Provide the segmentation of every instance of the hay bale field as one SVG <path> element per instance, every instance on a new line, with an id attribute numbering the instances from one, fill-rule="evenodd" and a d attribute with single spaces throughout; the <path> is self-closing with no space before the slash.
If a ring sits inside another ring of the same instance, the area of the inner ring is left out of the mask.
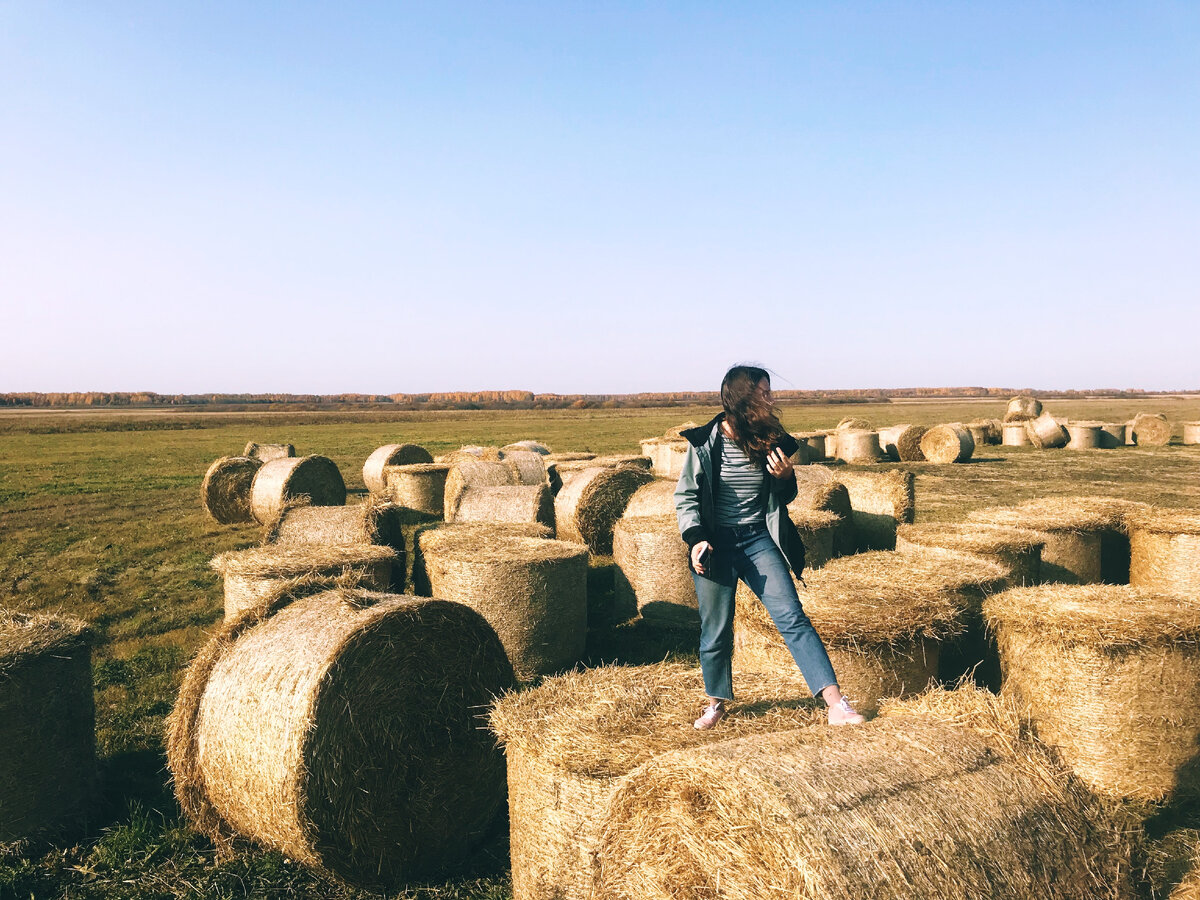
<path id="1" fill-rule="evenodd" d="M 532 523 L 523 524 L 505 523 L 464 523 L 446 524 L 439 522 L 431 522 L 414 526 L 409 542 L 411 563 L 409 581 L 412 593 L 421 596 L 432 596 L 423 550 L 423 538 L 438 531 L 465 535 L 472 533 L 477 541 L 486 542 L 497 537 L 525 537 L 543 539 L 554 539 L 554 532 L 544 525 Z"/>
<path id="2" fill-rule="evenodd" d="M 1005 568 L 976 556 L 931 548 L 905 554 L 877 551 L 842 558 L 806 575 L 806 583 L 795 584 L 804 609 L 825 644 L 840 685 L 860 712 L 874 712 L 881 698 L 922 692 L 937 675 L 941 643 L 963 632 L 968 609 L 979 604 L 983 594 L 1002 585 L 1008 574 Z M 800 691 L 807 689 L 798 668 L 763 605 L 744 583 L 738 585 L 735 616 L 734 670 L 763 673 L 792 682 Z"/>
<path id="3" fill-rule="evenodd" d="M 1171 441 L 1172 427 L 1163 414 L 1151 414 L 1139 413 L 1132 421 L 1132 429 L 1137 446 L 1165 446 Z"/>
<path id="4" fill-rule="evenodd" d="M 915 478 L 912 472 L 900 469 L 889 469 L 883 472 L 859 472 L 839 471 L 833 476 L 847 488 L 853 521 L 856 551 L 894 549 L 897 526 L 913 522 L 915 514 Z"/>
<path id="5" fill-rule="evenodd" d="M 1068 441 L 1065 449 L 1076 450 L 1101 449 L 1101 431 L 1103 423 L 1097 422 L 1090 422 L 1068 421 L 1066 428 L 1068 435 Z"/>
<path id="6" fill-rule="evenodd" d="M 1062 779 L 1060 770 L 1041 754 L 999 755 L 989 741 L 971 730 L 916 716 L 897 716 L 849 729 L 811 728 L 731 740 L 656 756 L 630 775 L 611 800 L 599 848 L 600 896 L 617 900 L 665 900 L 679 898 L 753 898 L 763 900 L 1025 900 L 1032 898 L 1087 900 L 1121 895 L 1120 843 L 1111 824 L 1077 782 Z"/>
<path id="7" fill-rule="evenodd" d="M 282 595 L 248 610 L 215 633 L 188 670 L 168 724 L 167 756 L 180 806 L 193 826 L 222 846 L 238 834 L 357 886 L 393 890 L 409 882 L 457 870 L 488 833 L 504 800 L 503 761 L 481 720 L 491 699 L 514 685 L 512 670 L 492 629 L 473 611 L 458 604 L 362 591 L 332 591 L 300 597 Z"/>
<path id="8" fill-rule="evenodd" d="M 340 471 L 333 461 L 324 456 L 313 455 L 302 457 L 274 459 L 263 464 L 253 479 L 250 498 L 250 508 L 255 520 L 264 525 L 271 525 L 285 509 L 303 498 L 312 506 L 339 506 L 345 504 L 346 488 Z"/>
<path id="9" fill-rule="evenodd" d="M 442 519 L 445 511 L 446 483 L 451 467 L 444 463 L 427 463 L 384 467 L 385 494 L 399 506 Z"/>
<path id="10" fill-rule="evenodd" d="M 792 506 L 787 509 L 789 517 L 796 528 L 805 550 L 805 569 L 817 569 L 822 567 L 834 558 L 834 542 L 836 533 L 843 521 L 842 517 L 835 513 L 817 509 L 802 509 Z"/>
<path id="11" fill-rule="evenodd" d="M 75 831 L 86 817 L 94 800 L 96 772 L 95 725 L 91 655 L 92 633 L 82 620 L 62 615 L 30 614 L 0 609 L 0 845 Z"/>
<path id="12" fill-rule="evenodd" d="M 1059 421 L 1047 412 L 1033 419 L 1028 420 L 1025 424 L 1030 443 L 1037 449 L 1052 449 L 1064 447 L 1068 440 L 1068 432 Z"/>
<path id="13" fill-rule="evenodd" d="M 1187 422 L 1183 424 L 1183 432 L 1182 443 L 1185 445 L 1196 445 L 1200 444 L 1200 422 Z"/>
<path id="14" fill-rule="evenodd" d="M 797 485 L 797 496 L 789 506 L 789 515 L 792 510 L 817 510 L 835 513 L 840 519 L 833 532 L 833 555 L 837 557 L 853 554 L 857 548 L 857 538 L 855 532 L 855 522 L 849 492 L 846 485 L 837 480 L 826 466 L 811 466 L 795 470 Z"/>
<path id="15" fill-rule="evenodd" d="M 206 513 L 219 524 L 238 524 L 253 523 L 255 519 L 250 506 L 251 490 L 256 474 L 263 464 L 261 460 L 247 456 L 237 457 L 222 457 L 214 461 L 206 472 L 201 485 L 201 503 Z"/>
<path id="16" fill-rule="evenodd" d="M 1027 394 L 1010 399 L 1003 421 L 1004 423 L 1019 422 L 1035 419 L 1042 414 L 1043 407 L 1040 401 Z"/>
<path id="17" fill-rule="evenodd" d="M 738 701 L 730 704 L 728 716 L 713 731 L 696 731 L 690 724 L 705 702 L 701 671 L 675 663 L 636 667 L 605 667 L 573 672 L 544 681 L 537 689 L 507 696 L 496 704 L 491 715 L 492 728 L 504 744 L 508 767 L 513 900 L 584 900 L 593 896 L 598 840 L 610 799 L 633 770 L 665 752 L 710 744 L 738 736 L 766 734 L 824 722 L 823 705 L 798 700 L 789 687 L 765 678 L 745 677 L 739 684 Z"/>
<path id="18" fill-rule="evenodd" d="M 623 515 L 627 517 L 670 516 L 677 515 L 674 500 L 674 493 L 678 482 L 667 479 L 654 479 L 637 489 L 631 497 Z"/>
<path id="19" fill-rule="evenodd" d="M 224 577 L 224 617 L 229 621 L 273 595 L 292 581 L 301 580 L 329 585 L 358 586 L 385 591 L 391 582 L 393 565 L 398 556 L 390 547 L 367 544 L 324 545 L 307 543 L 266 544 L 267 545 L 223 553 L 211 559 L 210 567 Z"/>
<path id="20" fill-rule="evenodd" d="M 644 620 L 653 626 L 699 631 L 698 602 L 688 560 L 688 548 L 680 535 L 677 518 L 673 515 L 646 517 L 631 517 L 628 512 L 615 524 L 613 535 L 613 557 L 616 567 L 614 588 L 618 604 L 628 608 L 636 607 Z"/>
<path id="21" fill-rule="evenodd" d="M 478 532 L 437 529 L 421 534 L 421 550 L 432 596 L 465 604 L 480 613 L 496 631 L 518 678 L 525 681 L 570 667 L 584 654 L 587 626 L 587 551 L 582 545 L 541 538 L 519 537 L 496 532 Z"/>
<path id="22" fill-rule="evenodd" d="M 924 461 L 925 458 L 920 448 L 920 441 L 926 430 L 926 426 L 907 424 L 900 424 L 879 431 L 879 440 L 881 448 L 888 458 L 894 461 Z"/>
<path id="23" fill-rule="evenodd" d="M 1128 518 L 1130 549 L 1129 584 L 1149 590 L 1174 593 L 1200 605 L 1200 509 L 1168 510 L 1155 509 L 1132 513 Z"/>
<path id="24" fill-rule="evenodd" d="M 463 493 L 468 486 L 481 487 L 491 487 L 517 484 L 517 474 L 514 468 L 498 460 L 483 460 L 468 454 L 457 454 L 453 460 L 445 483 L 443 516 L 447 522 L 453 522 Z"/>
<path id="25" fill-rule="evenodd" d="M 390 575 L 389 589 L 398 593 L 403 591 L 406 567 L 405 509 L 376 495 L 358 504 L 346 506 L 311 507 L 302 505 L 288 508 L 267 532 L 263 543 L 296 546 L 315 545 L 319 547 L 364 544 L 386 547 L 395 553 Z"/>
<path id="26" fill-rule="evenodd" d="M 276 459 L 296 457 L 295 446 L 290 443 L 271 443 L 261 444 L 250 440 L 246 445 L 241 456 L 256 458 L 262 462 L 266 462 Z"/>
<path id="27" fill-rule="evenodd" d="M 600 555 L 611 555 L 613 547 L 613 527 L 624 512 L 631 498 L 639 488 L 651 482 L 653 476 L 643 470 L 623 467 L 614 469 L 595 467 L 576 473 L 561 489 L 555 499 L 555 517 L 558 535 L 561 539 L 585 544 L 591 552 Z"/>
<path id="28" fill-rule="evenodd" d="M 916 547 L 933 547 L 984 556 L 1008 570 L 1005 587 L 1011 587 L 1040 584 L 1041 580 L 1041 557 L 1046 538 L 1046 534 L 1026 528 L 978 523 L 935 523 L 919 525 L 906 524 L 899 527 L 896 537 L 896 552 L 907 552 Z"/>
<path id="29" fill-rule="evenodd" d="M 984 611 L 997 636 L 1004 673 L 1004 688 L 1026 705 L 1040 739 L 1057 750 L 1064 759 L 1095 792 L 1108 797 L 1156 802 L 1195 795 L 1197 784 L 1196 748 L 1200 725 L 1200 605 L 1126 585 L 1044 585 L 1007 591 L 985 600 Z"/>
<path id="30" fill-rule="evenodd" d="M 511 523 L 534 523 L 543 525 L 553 533 L 555 526 L 554 499 L 548 483 L 510 485 L 495 487 L 481 487 L 467 486 L 461 496 L 452 522 Z"/>
<path id="31" fill-rule="evenodd" d="M 1127 443 L 1126 425 L 1122 423 L 1100 423 L 1099 446 L 1104 449 L 1112 449 L 1124 447 Z"/>
<path id="32" fill-rule="evenodd" d="M 1005 422 L 1002 428 L 1002 446 L 1030 446 L 1031 442 L 1025 424 L 1025 420 L 1013 422 Z"/>
<path id="33" fill-rule="evenodd" d="M 875 463 L 879 461 L 883 454 L 880 446 L 879 433 L 874 431 L 845 430 L 839 435 L 837 457 L 846 463 L 862 465 Z"/>
<path id="34" fill-rule="evenodd" d="M 513 472 L 516 484 L 525 485 L 533 485 L 548 484 L 549 480 L 544 456 L 534 451 L 528 450 L 501 450 L 501 461 L 508 465 Z"/>
<path id="35" fill-rule="evenodd" d="M 433 462 L 433 457 L 425 448 L 418 445 L 406 443 L 396 443 L 380 446 L 370 454 L 364 464 L 362 472 L 364 483 L 369 491 L 375 493 L 382 493 L 386 491 L 387 485 L 385 471 L 387 467 L 416 464 L 427 464 Z"/>
<path id="36" fill-rule="evenodd" d="M 965 462 L 973 455 L 975 448 L 975 441 L 968 429 L 959 423 L 932 426 L 926 430 L 920 441 L 920 449 L 925 459 L 931 463 L 946 464 Z"/>

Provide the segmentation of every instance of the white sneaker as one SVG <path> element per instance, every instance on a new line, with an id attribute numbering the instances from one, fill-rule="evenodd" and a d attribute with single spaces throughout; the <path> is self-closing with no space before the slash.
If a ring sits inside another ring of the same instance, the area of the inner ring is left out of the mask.
<path id="1" fill-rule="evenodd" d="M 719 700 L 712 700 L 704 710 L 699 718 L 695 720 L 693 727 L 698 730 L 708 730 L 713 728 L 725 715 L 725 706 L 723 701 Z"/>
<path id="2" fill-rule="evenodd" d="M 830 725 L 854 725 L 861 724 L 865 721 L 864 717 L 855 710 L 844 695 L 839 702 L 828 708 L 828 721 Z"/>

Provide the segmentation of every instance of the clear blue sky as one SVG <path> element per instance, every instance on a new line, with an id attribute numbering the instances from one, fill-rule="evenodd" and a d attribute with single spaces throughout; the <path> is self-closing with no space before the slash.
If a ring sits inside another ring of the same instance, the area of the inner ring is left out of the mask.
<path id="1" fill-rule="evenodd" d="M 1200 7 L 1195 2 L 377 3 L 0 2 L 0 391 L 53 390 L 376 392 L 523 388 L 546 393 L 713 389 L 729 362 L 759 360 L 778 372 L 777 388 L 943 385 L 1200 388 Z"/>

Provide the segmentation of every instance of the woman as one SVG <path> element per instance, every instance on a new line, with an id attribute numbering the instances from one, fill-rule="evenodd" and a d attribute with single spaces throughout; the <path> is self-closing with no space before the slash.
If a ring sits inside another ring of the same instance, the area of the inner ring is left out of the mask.
<path id="1" fill-rule="evenodd" d="M 674 497 L 681 534 L 688 545 L 701 618 L 700 661 L 709 703 L 693 727 L 710 730 L 725 714 L 725 703 L 733 699 L 732 666 L 734 599 L 739 577 L 759 597 L 774 621 L 814 696 L 821 696 L 827 704 L 829 724 L 858 724 L 864 720 L 842 695 L 824 645 L 802 608 L 791 572 L 802 573 L 804 552 L 798 533 L 787 514 L 786 504 L 796 497 L 797 489 L 791 458 L 799 443 L 784 431 L 775 412 L 768 372 L 754 366 L 735 366 L 726 373 L 721 386 L 722 412 L 707 424 L 681 433 L 690 443 Z"/>

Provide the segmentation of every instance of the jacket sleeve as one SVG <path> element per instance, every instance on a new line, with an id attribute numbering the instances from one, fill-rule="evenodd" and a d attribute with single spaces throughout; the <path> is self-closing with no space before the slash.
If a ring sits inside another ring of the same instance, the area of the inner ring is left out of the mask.
<path id="1" fill-rule="evenodd" d="M 710 539 L 701 517 L 700 477 L 701 469 L 696 449 L 689 445 L 674 496 L 678 522 L 681 535 L 690 548 L 702 541 Z"/>

